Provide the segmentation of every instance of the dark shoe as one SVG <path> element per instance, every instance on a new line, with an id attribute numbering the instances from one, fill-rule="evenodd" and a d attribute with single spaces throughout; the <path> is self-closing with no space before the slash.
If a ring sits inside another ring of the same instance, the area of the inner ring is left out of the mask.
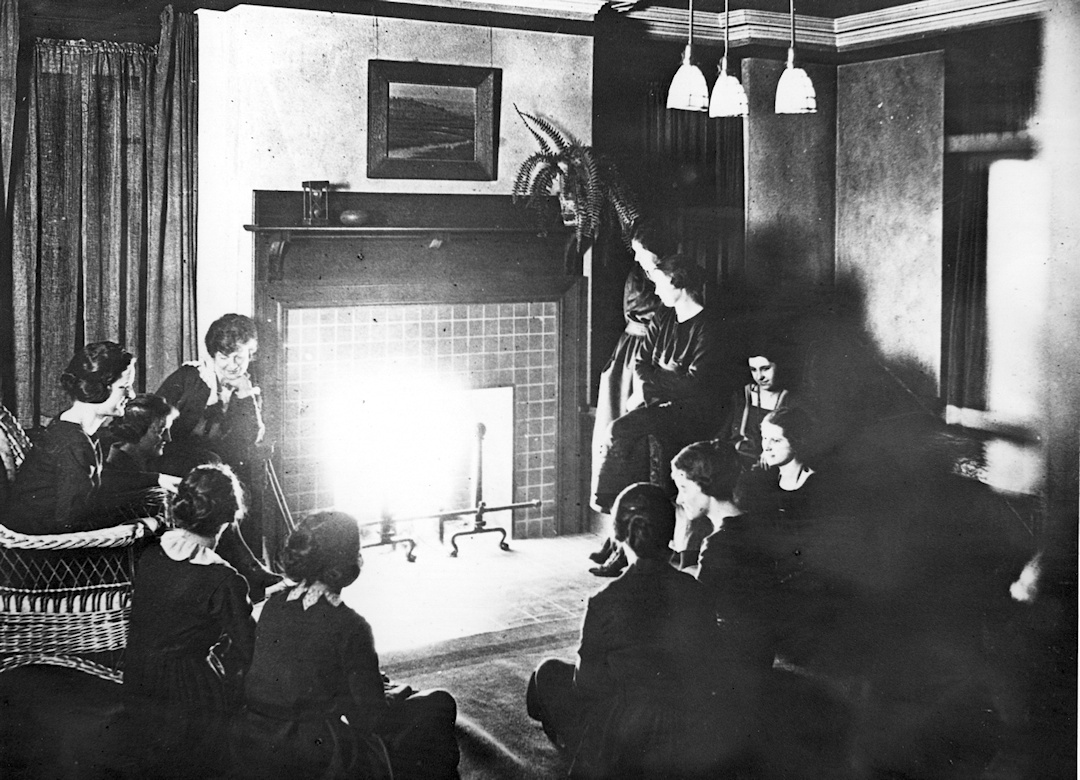
<path id="1" fill-rule="evenodd" d="M 591 553 L 588 557 L 594 562 L 602 565 L 610 558 L 613 551 L 614 541 L 609 535 L 605 540 L 601 549 L 598 551 Z"/>
<path id="2" fill-rule="evenodd" d="M 589 573 L 599 577 L 618 577 L 626 567 L 628 563 L 626 556 L 621 547 L 611 558 L 608 562 L 601 566 L 591 568 Z"/>

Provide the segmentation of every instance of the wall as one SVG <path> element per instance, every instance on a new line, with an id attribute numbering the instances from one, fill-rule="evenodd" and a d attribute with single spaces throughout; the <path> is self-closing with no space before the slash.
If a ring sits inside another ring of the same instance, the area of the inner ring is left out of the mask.
<path id="1" fill-rule="evenodd" d="M 940 374 L 942 218 L 942 183 L 944 140 L 944 59 L 940 51 L 838 67 L 837 81 L 838 116 L 836 186 L 837 231 L 836 258 L 837 279 L 861 293 L 865 327 L 879 349 L 913 391 L 926 396 L 936 396 Z"/>
<path id="2" fill-rule="evenodd" d="M 749 99 L 749 114 L 745 121 L 746 275 L 751 284 L 768 287 L 774 292 L 783 286 L 831 285 L 833 279 L 834 245 L 836 118 L 835 67 L 822 65 L 804 65 L 814 84 L 817 97 L 818 113 L 805 115 L 776 115 L 774 109 L 776 85 L 785 66 L 781 61 L 750 58 L 743 60 L 742 81 Z"/>
<path id="3" fill-rule="evenodd" d="M 510 194 L 517 164 L 537 147 L 513 110 L 515 102 L 522 110 L 546 115 L 583 141 L 591 138 L 592 41 L 589 37 L 345 14 L 240 6 L 226 12 L 199 11 L 200 127 L 199 269 L 197 286 L 199 331 L 223 312 L 252 310 L 252 244 L 242 225 L 251 222 L 252 190 L 298 190 L 305 179 L 328 179 L 340 188 L 354 191 Z M 367 179 L 367 63 L 370 58 L 498 67 L 503 70 L 497 180 L 489 182 Z"/>

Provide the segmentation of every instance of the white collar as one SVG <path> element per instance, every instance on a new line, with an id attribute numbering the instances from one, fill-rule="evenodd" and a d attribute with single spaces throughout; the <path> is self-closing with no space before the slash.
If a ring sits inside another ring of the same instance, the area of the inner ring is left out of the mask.
<path id="1" fill-rule="evenodd" d="M 170 559 L 182 562 L 184 561 L 199 565 L 208 565 L 225 562 L 212 548 L 214 542 L 212 538 L 201 536 L 183 529 L 171 529 L 163 534 L 161 538 L 161 547 L 163 551 Z"/>
<path id="2" fill-rule="evenodd" d="M 331 590 L 323 583 L 318 581 L 308 584 L 305 580 L 295 586 L 286 597 L 286 601 L 293 601 L 302 597 L 302 606 L 305 611 L 312 606 L 322 597 L 332 606 L 337 607 L 343 602 L 340 593 Z"/>

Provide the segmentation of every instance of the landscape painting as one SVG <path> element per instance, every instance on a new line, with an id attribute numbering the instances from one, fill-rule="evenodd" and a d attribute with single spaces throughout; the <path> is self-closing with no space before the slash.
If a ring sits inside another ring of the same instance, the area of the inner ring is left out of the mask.
<path id="1" fill-rule="evenodd" d="M 389 158 L 402 159 L 473 160 L 475 155 L 475 140 L 476 90 L 469 87 L 400 83 L 390 83 L 387 125 L 387 154 Z"/>
<path id="2" fill-rule="evenodd" d="M 497 145 L 501 70 L 493 68 L 372 60 L 369 64 L 368 105 L 368 176 L 374 178 L 495 180 L 497 173 Z"/>

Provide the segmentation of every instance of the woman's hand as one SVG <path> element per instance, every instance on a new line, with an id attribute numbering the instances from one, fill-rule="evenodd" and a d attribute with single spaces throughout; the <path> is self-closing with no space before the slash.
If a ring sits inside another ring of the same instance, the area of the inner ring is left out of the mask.
<path id="1" fill-rule="evenodd" d="M 244 398 L 258 393 L 259 389 L 254 386 L 248 374 L 244 374 L 236 379 L 229 382 L 223 383 L 234 392 L 238 398 Z"/>

